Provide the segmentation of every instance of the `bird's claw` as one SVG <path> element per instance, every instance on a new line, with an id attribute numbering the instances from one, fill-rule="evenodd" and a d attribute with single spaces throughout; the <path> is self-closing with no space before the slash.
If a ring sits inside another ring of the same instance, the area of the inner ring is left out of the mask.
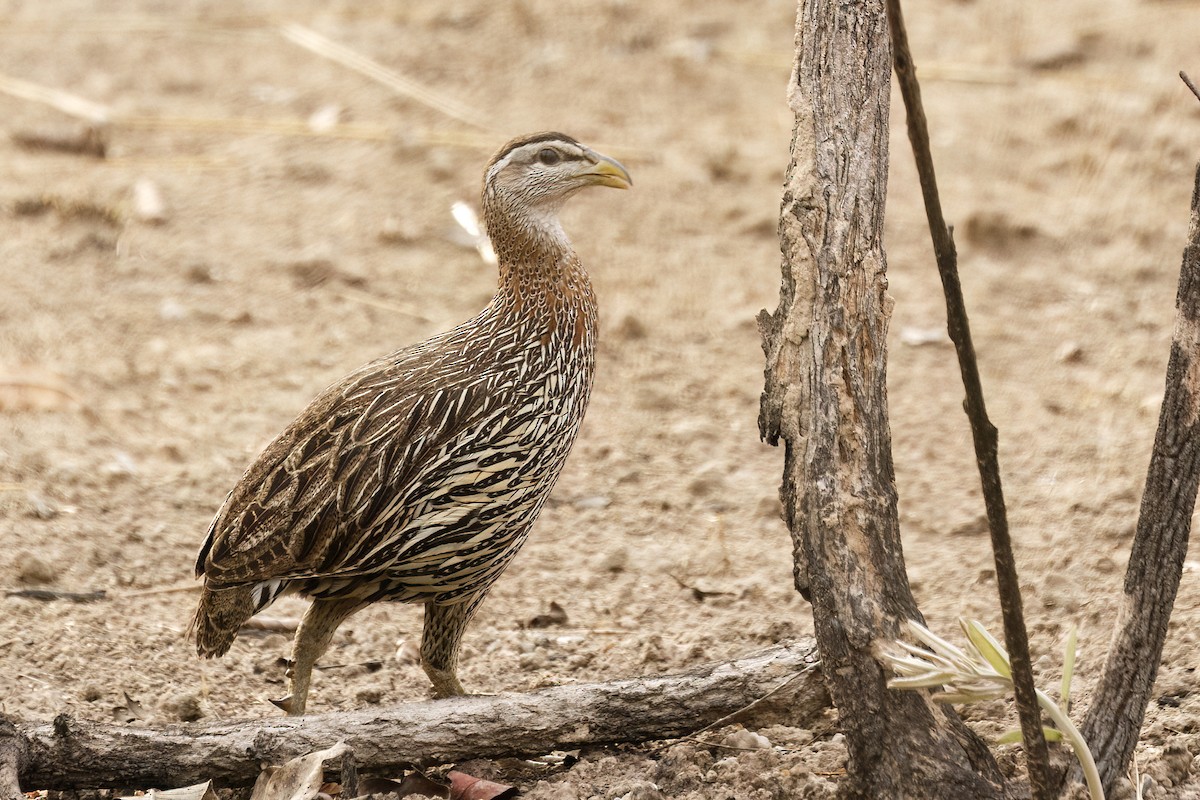
<path id="1" fill-rule="evenodd" d="M 290 695 L 280 699 L 271 699 L 270 702 L 290 716 L 297 716 L 303 713 L 302 709 L 297 710 L 294 695 Z"/>

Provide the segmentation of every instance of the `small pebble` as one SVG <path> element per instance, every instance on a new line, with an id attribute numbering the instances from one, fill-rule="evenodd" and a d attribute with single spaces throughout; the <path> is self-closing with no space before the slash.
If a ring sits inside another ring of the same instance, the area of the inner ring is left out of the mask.
<path id="1" fill-rule="evenodd" d="M 772 746 L 771 742 L 764 736 L 758 733 L 744 729 L 741 729 L 726 736 L 722 742 L 725 746 L 743 749 L 770 749 Z"/>
<path id="2" fill-rule="evenodd" d="M 134 215 L 138 220 L 155 225 L 163 224 L 167 219 L 166 207 L 161 192 L 156 183 L 146 178 L 142 178 L 137 180 L 133 188 L 134 202 Z"/>
<path id="3" fill-rule="evenodd" d="M 59 576 L 60 572 L 58 564 L 53 561 L 31 554 L 27 553 L 17 557 L 17 581 L 24 584 L 48 584 L 54 582 Z"/>
<path id="4" fill-rule="evenodd" d="M 163 710 L 180 721 L 189 722 L 201 719 L 204 715 L 200 698 L 196 693 L 185 691 L 174 694 L 163 703 Z"/>
<path id="5" fill-rule="evenodd" d="M 401 664 L 419 664 L 421 659 L 419 643 L 413 639 L 404 639 L 399 642 L 395 655 L 395 660 Z"/>

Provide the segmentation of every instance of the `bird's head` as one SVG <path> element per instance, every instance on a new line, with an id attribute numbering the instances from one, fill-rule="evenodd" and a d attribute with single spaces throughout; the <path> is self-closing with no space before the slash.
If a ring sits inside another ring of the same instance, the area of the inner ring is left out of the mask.
<path id="1" fill-rule="evenodd" d="M 620 163 L 589 148 L 567 135 L 554 132 L 546 132 L 514 139 L 499 150 L 489 163 L 484 177 L 484 195 L 529 207 L 541 206 L 556 210 L 564 200 L 582 188 L 594 185 L 626 189 L 633 185 L 629 174 Z"/>

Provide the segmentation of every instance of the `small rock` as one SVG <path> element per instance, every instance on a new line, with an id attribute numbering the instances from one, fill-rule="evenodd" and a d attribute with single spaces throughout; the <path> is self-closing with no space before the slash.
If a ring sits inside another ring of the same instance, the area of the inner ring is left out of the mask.
<path id="1" fill-rule="evenodd" d="M 562 606 L 554 601 L 550 601 L 548 612 L 536 615 L 528 621 L 528 627 L 536 629 L 554 626 L 565 625 L 568 620 L 567 614 Z"/>
<path id="2" fill-rule="evenodd" d="M 900 340 L 904 345 L 915 347 L 939 344 L 951 344 L 946 329 L 941 327 L 920 328 L 914 327 L 904 327 L 900 333 Z"/>
<path id="3" fill-rule="evenodd" d="M 1066 341 L 1057 348 L 1055 355 L 1055 359 L 1060 363 L 1080 363 L 1084 357 L 1084 352 L 1082 346 L 1073 341 Z"/>
<path id="4" fill-rule="evenodd" d="M 548 663 L 546 655 L 540 651 L 535 651 L 527 653 L 522 653 L 518 658 L 518 665 L 520 669 L 527 671 L 541 670 L 547 667 Z"/>
<path id="5" fill-rule="evenodd" d="M 718 494 L 725 488 L 725 476 L 716 470 L 710 469 L 698 475 L 690 481 L 687 488 L 690 494 L 695 497 L 703 497 Z"/>
<path id="6" fill-rule="evenodd" d="M 332 261 L 326 258 L 314 258 L 293 262 L 289 267 L 295 286 L 303 289 L 314 288 L 325 283 L 337 275 L 337 270 Z"/>
<path id="7" fill-rule="evenodd" d="M 756 511 L 759 516 L 764 518 L 777 520 L 782 519 L 783 511 L 783 507 L 778 494 L 775 494 L 761 497 L 757 504 Z"/>
<path id="8" fill-rule="evenodd" d="M 217 282 L 215 276 L 210 266 L 204 263 L 197 262 L 189 265 L 185 271 L 185 274 L 189 282 L 196 284 L 209 284 Z"/>
<path id="9" fill-rule="evenodd" d="M 111 480 L 129 477 L 138 474 L 138 466 L 130 455 L 122 451 L 115 451 L 111 460 L 100 467 L 100 472 Z"/>
<path id="10" fill-rule="evenodd" d="M 632 314 L 626 314 L 615 327 L 613 333 L 617 338 L 625 340 L 640 340 L 645 339 L 648 335 L 648 330 L 644 323 L 636 316 Z"/>
<path id="11" fill-rule="evenodd" d="M 168 322 L 176 322 L 184 319 L 187 315 L 187 309 L 183 304 L 172 298 L 167 298 L 161 301 L 158 311 L 161 319 Z"/>
<path id="12" fill-rule="evenodd" d="M 134 202 L 133 214 L 140 221 L 155 225 L 163 224 L 167 219 L 166 207 L 161 192 L 156 183 L 146 178 L 141 178 L 136 181 L 133 188 Z"/>
<path id="13" fill-rule="evenodd" d="M 389 216 L 383 222 L 377 235 L 380 242 L 391 244 L 411 244 L 419 239 L 421 232 L 415 225 L 406 222 L 395 216 Z"/>
<path id="14" fill-rule="evenodd" d="M 963 228 L 965 240 L 982 249 L 1003 252 L 1009 251 L 1013 246 L 1031 242 L 1041 233 L 1035 225 L 1015 222 L 1008 218 L 1003 212 L 982 211 L 969 214 Z"/>
<path id="15" fill-rule="evenodd" d="M 419 664 L 421 660 L 419 643 L 413 639 L 404 639 L 399 642 L 394 658 L 399 664 Z"/>
<path id="16" fill-rule="evenodd" d="M 629 553 L 627 549 L 623 547 L 617 547 L 598 558 L 595 565 L 596 570 L 602 572 L 618 573 L 626 570 L 629 562 Z"/>
<path id="17" fill-rule="evenodd" d="M 772 746 L 770 741 L 764 736 L 758 733 L 744 729 L 741 729 L 730 734 L 725 737 L 722 742 L 725 746 L 743 749 L 770 749 Z"/>
<path id="18" fill-rule="evenodd" d="M 640 649 L 641 662 L 644 664 L 657 663 L 666 663 L 670 661 L 670 654 L 667 646 L 660 635 L 654 634 L 645 639 Z"/>
<path id="19" fill-rule="evenodd" d="M 195 692 L 182 691 L 168 698 L 163 704 L 162 709 L 174 717 L 185 722 L 191 722 L 201 719 L 204 715 L 200 698 Z"/>
<path id="20" fill-rule="evenodd" d="M 372 686 L 359 689 L 356 693 L 355 697 L 358 702 L 373 705 L 377 705 L 382 702 L 385 695 L 384 688 L 377 686 Z"/>
<path id="21" fill-rule="evenodd" d="M 307 122 L 308 127 L 315 133 L 325 133 L 335 129 L 341 119 L 342 107 L 336 104 L 328 104 L 323 106 L 309 116 Z"/>
<path id="22" fill-rule="evenodd" d="M 572 506 L 578 509 L 586 510 L 589 509 L 602 509 L 608 507 L 611 503 L 611 498 L 600 495 L 595 495 L 578 498 L 572 501 Z"/>
<path id="23" fill-rule="evenodd" d="M 25 553 L 17 557 L 17 581 L 24 584 L 48 584 L 53 582 L 58 578 L 60 571 L 58 564 L 52 561 L 29 553 Z"/>
<path id="24" fill-rule="evenodd" d="M 642 780 L 638 780 L 631 783 L 624 783 L 609 791 L 606 796 L 612 800 L 664 800 L 664 796 L 656 784 Z"/>
<path id="25" fill-rule="evenodd" d="M 970 520 L 962 523 L 960 523 L 949 531 L 949 536 L 975 536 L 984 535 L 989 532 L 989 524 L 986 515 L 981 514 Z"/>
<path id="26" fill-rule="evenodd" d="M 26 495 L 27 508 L 26 512 L 28 516 L 43 520 L 48 520 L 58 516 L 61 512 L 61 509 L 57 502 L 34 491 L 29 491 Z"/>
<path id="27" fill-rule="evenodd" d="M 1026 65 L 1037 71 L 1058 71 L 1084 64 L 1088 58 L 1083 46 L 1083 42 L 1074 37 L 1065 35 L 1036 42 L 1023 60 Z"/>
<path id="28" fill-rule="evenodd" d="M 1177 786 L 1185 781 L 1191 770 L 1193 756 L 1184 743 L 1177 740 L 1169 743 L 1154 768 L 1147 771 L 1152 773 L 1156 779 L 1163 782 L 1170 781 Z"/>

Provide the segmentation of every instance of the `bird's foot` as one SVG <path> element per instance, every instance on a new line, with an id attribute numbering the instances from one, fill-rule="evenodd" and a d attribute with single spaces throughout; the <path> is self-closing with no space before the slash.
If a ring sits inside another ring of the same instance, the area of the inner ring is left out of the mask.
<path id="1" fill-rule="evenodd" d="M 438 699 L 456 696 L 465 696 L 467 692 L 453 671 L 426 668 L 426 672 L 432 684 L 434 698 Z"/>
<path id="2" fill-rule="evenodd" d="M 271 703 L 285 712 L 288 716 L 300 716 L 304 714 L 304 702 L 298 702 L 294 694 L 290 694 L 282 699 L 270 699 Z"/>

